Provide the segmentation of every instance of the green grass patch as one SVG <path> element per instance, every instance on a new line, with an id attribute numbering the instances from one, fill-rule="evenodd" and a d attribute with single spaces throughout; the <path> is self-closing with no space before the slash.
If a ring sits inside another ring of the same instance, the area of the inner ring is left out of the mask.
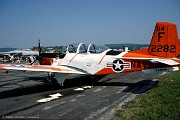
<path id="1" fill-rule="evenodd" d="M 115 120 L 125 120 L 123 119 L 130 120 L 180 120 L 180 71 L 177 71 L 167 75 L 159 76 L 156 78 L 160 80 L 160 81 L 158 85 L 154 89 L 150 90 L 141 96 L 134 100 L 132 104 L 128 105 L 128 107 L 124 110 L 122 110 L 118 111 L 114 119 Z"/>

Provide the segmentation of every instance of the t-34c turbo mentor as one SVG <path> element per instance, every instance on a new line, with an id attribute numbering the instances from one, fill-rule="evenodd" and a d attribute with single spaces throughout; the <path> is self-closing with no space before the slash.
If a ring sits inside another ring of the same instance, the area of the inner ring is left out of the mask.
<path id="1" fill-rule="evenodd" d="M 115 51 L 106 47 L 97 46 L 93 44 L 86 45 L 82 43 L 76 45 L 69 45 L 66 49 L 66 54 L 62 57 L 62 61 L 60 66 L 40 65 L 20 65 L 4 64 L 0 64 L 0 69 L 12 69 L 16 70 L 35 71 L 40 71 L 51 72 L 55 73 L 56 79 L 59 84 L 63 85 L 66 78 L 69 74 L 78 74 L 91 75 L 95 76 L 98 75 L 113 74 L 125 72 L 143 71 L 147 73 L 162 71 L 171 71 L 178 70 L 178 66 L 180 66 L 180 58 L 179 60 L 180 52 L 180 42 L 178 38 L 178 34 L 176 25 L 172 23 L 168 22 L 157 22 L 152 38 L 151 42 L 148 48 L 127 52 L 126 50 L 125 52 Z"/>

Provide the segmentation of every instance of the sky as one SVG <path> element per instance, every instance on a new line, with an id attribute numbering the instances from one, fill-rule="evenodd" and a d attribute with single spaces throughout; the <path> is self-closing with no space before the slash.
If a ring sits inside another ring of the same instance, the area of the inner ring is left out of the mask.
<path id="1" fill-rule="evenodd" d="M 73 43 L 91 43 L 104 45 L 105 44 L 132 43 L 149 44 L 151 40 L 154 29 L 156 22 L 161 21 L 166 21 L 174 23 L 177 25 L 178 29 L 180 29 L 180 0 L 0 0 L 0 48 L 4 47 L 27 48 L 32 48 L 33 46 L 37 46 L 39 38 L 43 46 L 56 46 L 67 45 Z M 180 34 L 179 30 L 178 32 L 179 36 Z"/>

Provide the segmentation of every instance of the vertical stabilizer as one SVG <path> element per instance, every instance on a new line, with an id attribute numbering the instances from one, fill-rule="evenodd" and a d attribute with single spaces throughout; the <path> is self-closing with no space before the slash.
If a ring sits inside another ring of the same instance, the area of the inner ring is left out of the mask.
<path id="1" fill-rule="evenodd" d="M 150 45 L 148 49 L 150 54 L 157 56 L 162 57 L 172 58 L 179 55 L 179 45 L 180 43 L 178 39 L 178 34 L 177 29 L 175 24 L 168 22 L 157 22 L 152 38 Z"/>

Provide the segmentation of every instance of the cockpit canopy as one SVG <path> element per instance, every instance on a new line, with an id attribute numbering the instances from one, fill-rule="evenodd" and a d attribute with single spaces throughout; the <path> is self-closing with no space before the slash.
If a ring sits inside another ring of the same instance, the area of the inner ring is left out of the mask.
<path id="1" fill-rule="evenodd" d="M 104 46 L 97 45 L 90 43 L 92 44 L 88 44 L 78 43 L 80 44 L 74 43 L 76 44 L 71 44 L 65 48 L 65 52 L 68 53 L 94 53 L 98 54 L 103 52 L 109 49 L 108 47 Z"/>

